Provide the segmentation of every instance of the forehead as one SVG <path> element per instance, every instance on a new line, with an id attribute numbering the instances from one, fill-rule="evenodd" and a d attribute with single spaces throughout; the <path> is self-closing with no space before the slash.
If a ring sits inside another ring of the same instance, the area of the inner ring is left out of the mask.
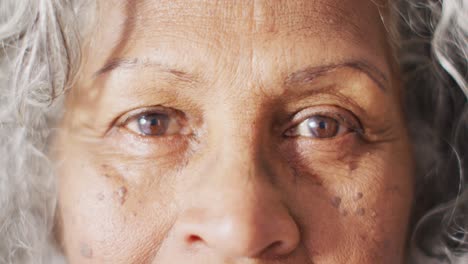
<path id="1" fill-rule="evenodd" d="M 355 37 L 365 38 L 367 32 L 380 23 L 380 17 L 376 2 L 371 0 L 238 0 L 234 1 L 228 0 L 221 1 L 183 0 L 113 0 L 100 2 L 100 20 L 104 23 L 111 23 L 114 28 L 123 27 L 127 28 L 127 35 L 146 35 L 151 32 L 167 32 L 171 30 L 181 31 L 185 34 L 195 33 L 204 35 L 237 33 L 242 36 L 277 34 L 293 34 L 335 36 L 357 38 Z"/>
<path id="2" fill-rule="evenodd" d="M 88 55 L 90 72 L 97 72 L 99 68 L 117 58 L 145 58 L 152 57 L 163 64 L 190 71 L 202 71 L 213 76 L 220 76 L 220 68 L 235 72 L 251 68 L 250 75 L 265 78 L 283 75 L 306 66 L 316 66 L 339 63 L 355 60 L 364 60 L 379 67 L 384 71 L 389 70 L 387 57 L 388 45 L 385 32 L 376 3 L 372 0 L 251 0 L 222 1 L 180 0 L 112 0 L 99 2 L 98 23 L 92 35 L 93 43 Z"/>

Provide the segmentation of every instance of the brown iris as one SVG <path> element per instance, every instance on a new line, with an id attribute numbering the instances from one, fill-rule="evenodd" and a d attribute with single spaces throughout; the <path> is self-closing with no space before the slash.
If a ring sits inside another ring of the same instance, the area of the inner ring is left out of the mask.
<path id="1" fill-rule="evenodd" d="M 311 135 L 317 138 L 329 138 L 337 136 L 339 129 L 340 123 L 339 125 L 338 121 L 332 118 L 324 116 L 315 116 L 311 117 L 306 120 L 307 124 L 307 127 L 310 132 Z"/>
<path id="2" fill-rule="evenodd" d="M 159 136 L 165 134 L 168 129 L 169 123 L 169 118 L 167 115 L 158 113 L 153 113 L 155 114 L 150 114 L 142 116 L 138 118 L 138 126 L 141 133 L 145 135 L 152 136 Z"/>

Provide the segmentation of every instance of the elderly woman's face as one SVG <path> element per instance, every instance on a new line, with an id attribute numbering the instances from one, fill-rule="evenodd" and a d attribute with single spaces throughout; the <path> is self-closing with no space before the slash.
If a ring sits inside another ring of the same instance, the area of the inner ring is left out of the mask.
<path id="1" fill-rule="evenodd" d="M 401 106 L 398 79 L 393 66 L 384 27 L 375 4 L 371 0 L 329 1 L 295 0 L 291 1 L 120 1 L 100 1 L 97 24 L 84 48 L 84 59 L 77 83 L 68 95 L 61 133 L 55 142 L 58 165 L 59 206 L 57 236 L 70 263 L 401 263 L 404 255 L 412 195 L 413 165 Z"/>

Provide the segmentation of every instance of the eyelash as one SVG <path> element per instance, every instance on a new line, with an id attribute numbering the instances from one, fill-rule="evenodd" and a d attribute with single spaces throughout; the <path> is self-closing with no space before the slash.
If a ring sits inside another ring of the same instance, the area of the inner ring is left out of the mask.
<path id="1" fill-rule="evenodd" d="M 141 109 L 128 113 L 123 117 L 119 119 L 122 121 L 117 121 L 115 126 L 119 128 L 130 130 L 130 132 L 136 134 L 141 137 L 157 137 L 159 138 L 176 135 L 176 133 L 168 135 L 146 135 L 146 133 L 135 131 L 139 129 L 132 129 L 128 127 L 132 124 L 133 121 L 137 124 L 133 124 L 139 127 L 140 129 L 141 124 L 139 120 L 144 117 L 153 117 L 158 115 L 162 117 L 166 116 L 168 120 L 168 124 L 172 124 L 175 122 L 177 126 L 181 126 L 182 133 L 179 134 L 189 135 L 188 127 L 184 126 L 185 120 L 184 114 L 177 110 L 169 108 L 161 107 L 156 107 L 152 108 L 147 108 Z"/>
<path id="2" fill-rule="evenodd" d="M 295 134 L 292 130 L 297 129 L 305 122 L 310 119 L 315 118 L 328 118 L 336 121 L 338 125 L 343 126 L 347 129 L 347 133 L 354 133 L 358 135 L 364 135 L 364 131 L 360 121 L 353 113 L 349 111 L 336 106 L 323 106 L 318 109 L 314 108 L 310 108 L 299 112 L 294 115 L 293 120 L 293 124 L 291 125 L 285 130 L 284 135 L 286 137 L 303 137 L 300 135 Z M 320 140 L 332 140 L 336 138 L 340 137 L 340 135 L 327 138 L 321 138 L 317 137 L 313 139 Z"/>

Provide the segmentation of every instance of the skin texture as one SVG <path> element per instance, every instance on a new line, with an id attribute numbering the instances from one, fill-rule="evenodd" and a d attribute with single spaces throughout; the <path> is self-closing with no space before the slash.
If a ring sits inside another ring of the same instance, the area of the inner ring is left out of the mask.
<path id="1" fill-rule="evenodd" d="M 77 82 L 66 97 L 66 112 L 54 144 L 54 156 L 57 161 L 59 200 L 57 219 L 57 239 L 70 263 L 362 263 L 403 263 L 413 194 L 413 161 L 402 108 L 398 72 L 393 65 L 384 27 L 375 4 L 370 0 L 324 1 L 295 0 L 290 1 L 100 1 L 93 31 L 83 48 L 83 63 Z M 297 126 L 318 114 L 338 121 L 339 134 L 319 139 Z M 168 130 L 157 135 L 144 135 L 139 131 L 138 118 L 149 112 L 166 114 L 170 124 Z"/>

